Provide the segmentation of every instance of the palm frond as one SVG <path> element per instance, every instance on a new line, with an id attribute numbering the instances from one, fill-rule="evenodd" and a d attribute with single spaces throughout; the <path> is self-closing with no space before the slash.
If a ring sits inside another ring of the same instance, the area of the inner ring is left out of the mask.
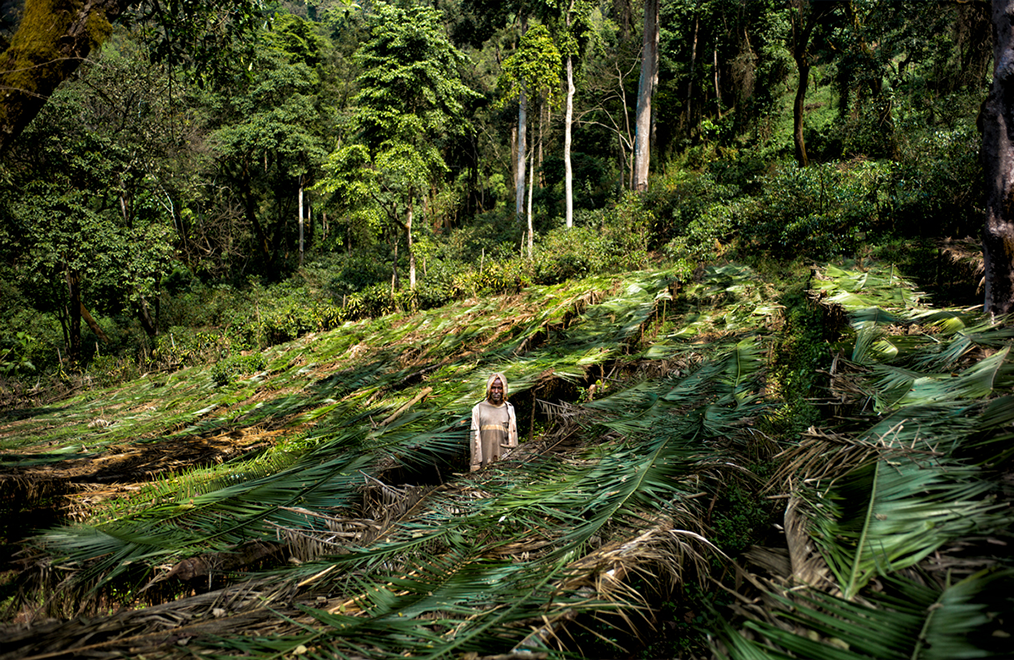
<path id="1" fill-rule="evenodd" d="M 998 602 L 985 594 L 995 582 L 1010 583 L 1011 572 L 980 572 L 956 583 L 942 587 L 899 577 L 886 579 L 888 590 L 861 603 L 811 590 L 775 597 L 781 606 L 768 621 L 750 621 L 744 627 L 760 639 L 749 638 L 727 627 L 723 638 L 731 660 L 781 660 L 793 657 L 826 658 L 837 660 L 905 660 L 916 658 L 923 660 L 994 657 L 1004 642 L 993 637 L 991 633 L 1000 625 L 994 618 L 996 612 L 1011 608 L 1009 596 Z"/>
<path id="2" fill-rule="evenodd" d="M 833 485 L 832 490 L 811 504 L 815 520 L 815 540 L 837 580 L 844 598 L 851 600 L 875 576 L 888 574 L 916 564 L 944 544 L 972 533 L 988 533 L 1004 527 L 1007 518 L 995 515 L 998 506 L 985 497 L 991 486 L 982 480 L 978 470 L 939 460 L 925 465 L 907 458 L 890 461 L 881 460 L 855 470 Z"/>

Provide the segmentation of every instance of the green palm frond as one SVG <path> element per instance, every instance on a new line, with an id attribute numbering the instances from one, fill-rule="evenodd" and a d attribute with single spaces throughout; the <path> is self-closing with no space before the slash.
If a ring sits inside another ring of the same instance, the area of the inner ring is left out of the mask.
<path id="1" fill-rule="evenodd" d="M 888 574 L 916 564 L 946 543 L 973 533 L 986 534 L 1006 526 L 1006 517 L 996 514 L 998 505 L 986 496 L 992 485 L 982 480 L 978 470 L 940 459 L 922 463 L 900 457 L 894 460 L 880 460 L 856 470 L 835 483 L 831 491 L 811 503 L 814 520 L 813 535 L 837 581 L 844 598 L 851 599 L 875 576 Z"/>
<path id="2" fill-rule="evenodd" d="M 956 583 L 940 586 L 898 577 L 887 578 L 885 592 L 871 597 L 865 602 L 855 602 L 810 590 L 785 596 L 772 595 L 782 607 L 773 612 L 770 621 L 751 620 L 744 627 L 754 635 L 749 638 L 727 626 L 722 638 L 727 650 L 722 655 L 733 660 L 783 660 L 796 657 L 825 658 L 832 660 L 943 660 L 965 658 L 999 657 L 1003 654 L 1006 635 L 999 638 L 992 635 L 1004 624 L 995 618 L 999 612 L 1010 611 L 1012 598 L 1008 595 L 997 601 L 991 595 L 999 584 L 1011 585 L 1010 571 L 978 572 Z"/>

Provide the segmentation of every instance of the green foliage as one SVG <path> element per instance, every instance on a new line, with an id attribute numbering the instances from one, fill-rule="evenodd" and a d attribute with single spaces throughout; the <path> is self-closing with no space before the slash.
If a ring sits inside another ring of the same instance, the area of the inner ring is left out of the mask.
<path id="1" fill-rule="evenodd" d="M 895 221 L 899 231 L 908 236 L 952 236 L 977 235 L 982 219 L 981 200 L 983 195 L 980 184 L 982 178 L 979 154 L 981 135 L 970 117 L 953 128 L 928 131 L 917 131 L 914 126 L 910 132 L 913 137 L 905 142 L 900 161 L 893 171 L 892 184 L 892 202 Z"/>
<path id="2" fill-rule="evenodd" d="M 728 557 L 735 557 L 753 545 L 763 543 L 775 519 L 771 504 L 757 497 L 754 489 L 736 482 L 721 490 L 720 498 L 716 495 L 716 504 L 710 525 L 713 535 L 713 541 Z"/>
<path id="3" fill-rule="evenodd" d="M 16 345 L 5 349 L 0 346 L 0 372 L 6 377 L 22 374 L 27 374 L 37 370 L 30 357 L 35 350 L 36 338 L 26 332 L 18 331 L 14 336 Z"/>
<path id="4" fill-rule="evenodd" d="M 230 351 L 229 339 L 220 334 L 206 331 L 195 331 L 187 327 L 174 327 L 167 328 L 165 333 L 157 337 L 150 359 L 155 368 L 171 371 L 187 366 L 204 364 L 216 360 Z"/>
<path id="5" fill-rule="evenodd" d="M 821 398 L 823 379 L 820 373 L 828 367 L 832 358 L 831 343 L 841 330 L 830 326 L 822 311 L 807 299 L 805 288 L 794 285 L 786 291 L 781 301 L 784 306 L 784 325 L 771 373 L 771 386 L 783 403 L 767 421 L 779 432 L 791 436 L 797 435 L 819 421 L 821 413 L 811 400 Z"/>
<path id="6" fill-rule="evenodd" d="M 860 162 L 816 164 L 806 168 L 787 166 L 767 180 L 761 195 L 747 213 L 744 224 L 751 228 L 748 234 L 753 240 L 763 242 L 781 254 L 820 259 L 853 254 L 872 234 L 883 232 L 890 227 L 888 209 L 890 191 L 891 165 L 883 163 L 859 161 Z"/>
<path id="7" fill-rule="evenodd" d="M 613 213 L 606 214 L 605 225 L 583 224 L 595 222 L 591 214 L 580 219 L 574 228 L 569 230 L 563 227 L 552 230 L 540 239 L 532 268 L 534 281 L 541 284 L 556 283 L 593 274 L 641 269 L 648 263 L 643 229 L 625 227 L 617 221 L 620 217 L 630 221 L 636 211 L 618 209 Z"/>
<path id="8" fill-rule="evenodd" d="M 99 355 L 92 358 L 87 367 L 87 375 L 94 379 L 98 385 L 105 387 L 115 385 L 138 377 L 140 374 L 136 360 L 113 355 Z"/>
<path id="9" fill-rule="evenodd" d="M 238 355 L 228 357 L 215 363 L 211 370 L 211 375 L 216 384 L 220 386 L 225 386 L 238 376 L 252 374 L 265 368 L 266 362 L 263 354 L 258 352 L 250 355 Z"/>
<path id="10" fill-rule="evenodd" d="M 529 27 L 521 37 L 517 50 L 503 61 L 503 72 L 498 82 L 500 97 L 498 103 L 502 106 L 517 99 L 523 93 L 534 98 L 544 98 L 547 104 L 556 105 L 561 85 L 560 79 L 561 57 L 546 25 L 537 24 Z"/>

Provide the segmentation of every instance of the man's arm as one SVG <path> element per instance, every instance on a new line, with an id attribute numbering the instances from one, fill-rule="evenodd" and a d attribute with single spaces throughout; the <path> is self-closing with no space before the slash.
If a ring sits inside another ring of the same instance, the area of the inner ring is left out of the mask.
<path id="1" fill-rule="evenodd" d="M 469 434 L 470 450 L 470 471 L 474 472 L 478 470 L 482 463 L 480 432 L 479 407 L 475 406 L 472 411 L 471 429 Z"/>
<path id="2" fill-rule="evenodd" d="M 514 409 L 513 405 L 507 402 L 508 416 L 509 421 L 508 430 L 508 447 L 514 448 L 518 446 L 518 434 L 515 410 Z"/>

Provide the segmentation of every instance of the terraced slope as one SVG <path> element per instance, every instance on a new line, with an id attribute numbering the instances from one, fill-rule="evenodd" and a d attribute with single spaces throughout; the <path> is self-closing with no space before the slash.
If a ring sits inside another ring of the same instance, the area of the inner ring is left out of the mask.
<path id="1" fill-rule="evenodd" d="M 597 278 L 353 324 L 271 349 L 262 358 L 149 376 L 119 388 L 91 391 L 47 410 L 17 411 L 0 428 L 4 491 L 10 512 L 7 537 L 22 547 L 19 578 L 8 582 L 10 616 L 49 612 L 68 620 L 6 627 L 0 657 L 41 657 L 70 650 L 152 657 L 198 653 L 340 657 L 472 657 L 520 654 L 679 653 L 671 604 L 686 622 L 717 593 L 732 593 L 733 627 L 707 616 L 692 624 L 711 633 L 715 652 L 753 658 L 796 643 L 839 646 L 844 634 L 806 621 L 787 624 L 779 603 L 796 601 L 844 620 L 889 578 L 907 589 L 918 566 L 924 594 L 948 593 L 934 578 L 946 565 L 954 577 L 976 579 L 965 612 L 1007 579 L 1006 563 L 982 550 L 1006 541 L 1011 515 L 1001 476 L 1010 463 L 1010 333 L 966 310 L 931 310 L 896 273 L 832 271 L 813 283 L 814 314 L 844 333 L 839 344 L 823 349 L 825 424 L 799 437 L 778 418 L 800 402 L 784 401 L 788 379 L 770 369 L 787 343 L 777 291 L 743 267 L 710 268 L 697 283 L 678 283 L 666 271 Z M 467 474 L 467 418 L 492 370 L 506 373 L 525 441 L 507 459 L 478 473 Z M 28 541 L 44 499 L 67 523 Z M 991 634 L 1008 614 L 984 606 L 971 629 Z M 72 615 L 123 603 L 155 605 L 83 620 Z M 264 364 L 256 373 L 234 373 L 240 364 Z M 737 503 L 754 518 L 737 518 Z M 958 565 L 940 559 L 959 552 Z"/>

